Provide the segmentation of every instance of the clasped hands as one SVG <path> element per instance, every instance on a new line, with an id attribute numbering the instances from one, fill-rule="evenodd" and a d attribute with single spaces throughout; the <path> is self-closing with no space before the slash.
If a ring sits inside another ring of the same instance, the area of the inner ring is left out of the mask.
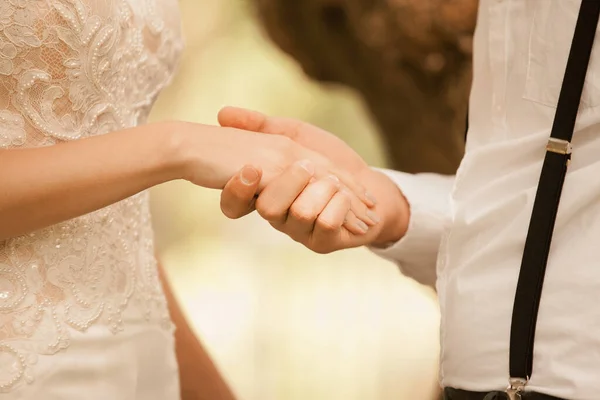
<path id="1" fill-rule="evenodd" d="M 269 117 L 257 112 L 227 106 L 219 112 L 218 119 L 222 127 L 234 128 L 282 138 L 282 142 L 302 149 L 309 156 L 295 161 L 277 173 L 265 172 L 261 166 L 261 160 L 245 165 L 229 179 L 221 194 L 221 209 L 226 216 L 233 219 L 241 217 L 255 210 L 276 229 L 284 233 L 317 253 L 327 253 L 342 249 L 365 245 L 380 246 L 399 240 L 405 233 L 408 225 L 409 211 L 408 203 L 396 185 L 384 175 L 370 168 L 362 158 L 340 139 L 321 129 L 302 122 L 290 119 Z M 292 160 L 299 150 L 283 149 Z"/>

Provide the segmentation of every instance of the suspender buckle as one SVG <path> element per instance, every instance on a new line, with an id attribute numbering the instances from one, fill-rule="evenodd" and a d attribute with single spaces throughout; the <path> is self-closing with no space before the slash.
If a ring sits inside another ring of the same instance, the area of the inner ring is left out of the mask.
<path id="1" fill-rule="evenodd" d="M 521 394 L 524 390 L 525 386 L 527 385 L 528 381 L 527 379 L 519 378 L 509 378 L 509 384 L 505 392 L 507 395 L 509 400 L 521 400 L 522 398 Z"/>
<path id="2" fill-rule="evenodd" d="M 546 148 L 547 151 L 559 154 L 567 155 L 571 154 L 572 148 L 571 143 L 568 141 L 551 137 L 548 141 Z"/>

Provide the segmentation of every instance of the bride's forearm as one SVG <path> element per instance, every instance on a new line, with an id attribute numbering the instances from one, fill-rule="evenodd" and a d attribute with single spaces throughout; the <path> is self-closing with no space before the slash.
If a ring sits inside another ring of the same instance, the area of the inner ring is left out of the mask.
<path id="1" fill-rule="evenodd" d="M 94 211 L 128 197 L 153 186 L 180 177 L 181 169 L 180 147 L 177 123 L 161 123 L 107 134 L 46 147 L 0 150 L 0 240 L 16 236 Z"/>

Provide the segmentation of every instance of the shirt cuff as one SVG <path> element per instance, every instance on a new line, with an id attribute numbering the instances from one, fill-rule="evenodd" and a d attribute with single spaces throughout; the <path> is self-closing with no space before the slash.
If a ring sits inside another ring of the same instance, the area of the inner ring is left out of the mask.
<path id="1" fill-rule="evenodd" d="M 428 286 L 434 286 L 436 279 L 436 263 L 441 237 L 448 219 L 450 203 L 449 199 L 454 177 L 435 174 L 410 174 L 381 169 L 375 169 L 395 182 L 409 203 L 411 213 L 407 233 L 398 241 L 385 248 L 369 248 L 376 254 L 384 258 L 397 263 L 402 273 L 406 276 Z"/>

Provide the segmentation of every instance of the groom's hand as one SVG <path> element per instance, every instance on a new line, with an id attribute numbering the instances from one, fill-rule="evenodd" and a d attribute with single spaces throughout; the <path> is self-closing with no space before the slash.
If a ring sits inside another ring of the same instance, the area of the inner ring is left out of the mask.
<path id="1" fill-rule="evenodd" d="M 254 211 L 255 207 L 256 194 L 258 190 L 263 171 L 255 167 L 248 165 L 243 168 L 238 174 L 231 178 L 224 188 L 221 197 L 220 207 L 224 215 L 231 219 L 238 219 Z"/>
<path id="2" fill-rule="evenodd" d="M 377 245 L 397 240 L 405 233 L 408 223 L 408 204 L 394 183 L 383 175 L 371 169 L 357 153 L 339 138 L 317 127 L 292 119 L 266 117 L 261 113 L 227 106 L 219 114 L 219 121 L 222 126 L 233 127 L 268 134 L 285 135 L 299 144 L 324 156 L 352 176 L 368 190 L 366 196 L 373 200 L 371 215 L 373 224 L 365 225 L 345 213 L 347 201 L 343 193 L 335 190 L 335 182 L 326 180 L 314 182 L 310 174 L 303 173 L 299 165 L 293 165 L 277 179 L 269 184 L 254 203 L 257 186 L 244 185 L 240 177 L 234 177 L 222 194 L 222 210 L 229 218 L 238 218 L 257 208 L 259 213 L 276 228 L 315 251 L 324 252 L 367 244 Z M 379 200 L 375 206 L 374 198 Z M 378 223 L 380 214 L 382 223 Z"/>

